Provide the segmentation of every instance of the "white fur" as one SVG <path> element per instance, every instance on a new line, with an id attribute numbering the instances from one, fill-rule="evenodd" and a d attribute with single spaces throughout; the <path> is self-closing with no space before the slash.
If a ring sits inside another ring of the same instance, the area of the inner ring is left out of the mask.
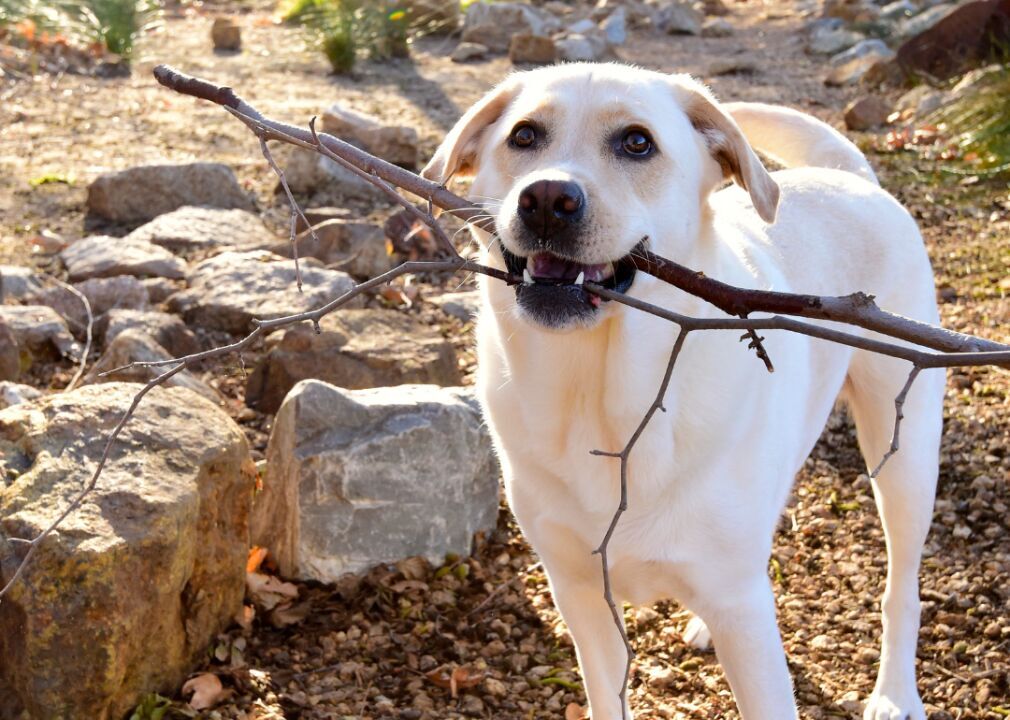
<path id="1" fill-rule="evenodd" d="M 560 172 L 590 187 L 589 201 L 608 230 L 611 258 L 622 256 L 645 234 L 656 252 L 736 286 L 820 294 L 873 293 L 882 307 L 929 323 L 937 320 L 931 269 L 916 225 L 905 210 L 875 183 L 866 161 L 850 143 L 812 117 L 770 106 L 736 104 L 730 108 L 756 147 L 813 165 L 773 173 L 781 195 L 775 224 L 765 224 L 751 206 L 765 201 L 733 186 L 708 194 L 718 168 L 685 115 L 685 105 L 706 93 L 689 79 L 611 65 L 571 65 L 514 75 L 506 83 L 508 95 L 497 110 L 473 111 L 460 125 L 480 117 L 481 128 L 455 128 L 451 142 L 468 142 L 475 159 L 474 197 L 503 199 L 490 205 L 499 228 L 508 228 L 515 210 L 514 193 L 531 177 Z M 774 531 L 796 473 L 816 441 L 839 393 L 850 402 L 867 464 L 874 467 L 890 442 L 896 396 L 910 370 L 906 363 L 785 332 L 764 332 L 776 371 L 770 375 L 734 332 L 704 331 L 688 336 L 663 404 L 630 456 L 629 504 L 609 547 L 616 599 L 641 604 L 675 597 L 705 622 L 693 625 L 692 640 L 710 635 L 744 720 L 786 720 L 797 713 L 767 572 Z M 597 548 L 618 503 L 618 460 L 590 455 L 590 449 L 620 450 L 652 402 L 678 329 L 670 323 L 615 303 L 606 304 L 596 326 L 563 332 L 542 329 L 519 314 L 511 287 L 486 280 L 478 332 L 479 391 L 502 461 L 508 501 L 526 537 L 543 560 L 555 600 L 574 638 L 594 720 L 621 718 L 618 698 L 626 655 L 604 600 Z M 913 673 L 919 618 L 917 571 L 934 497 L 944 378 L 942 370 L 923 372 L 906 401 L 901 451 L 892 458 L 874 487 L 887 537 L 889 567 L 883 604 L 884 632 L 879 678 L 864 715 L 869 720 L 925 720 Z M 597 110 L 617 98 L 648 123 L 672 168 L 647 201 L 627 187 L 638 170 L 598 159 L 593 149 Z M 517 172 L 498 172 L 495 149 L 522 115 L 546 103 L 553 113 L 552 145 Z M 628 294 L 694 316 L 721 317 L 715 307 L 640 272 Z M 483 261 L 502 267 L 501 255 L 483 234 Z M 445 146 L 430 166 L 449 176 Z M 788 120 L 788 140 L 775 136 L 783 116 Z"/>

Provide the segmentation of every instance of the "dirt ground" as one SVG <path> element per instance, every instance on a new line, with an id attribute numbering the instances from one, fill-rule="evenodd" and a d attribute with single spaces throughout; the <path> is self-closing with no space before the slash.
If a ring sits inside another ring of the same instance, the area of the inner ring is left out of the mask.
<path id="1" fill-rule="evenodd" d="M 112 80 L 44 75 L 0 84 L 0 263 L 51 265 L 31 251 L 33 238 L 44 230 L 73 239 L 92 232 L 118 234 L 130 228 L 107 227 L 85 215 L 86 184 L 99 173 L 154 161 L 210 159 L 229 163 L 277 228 L 286 221 L 286 209 L 273 194 L 275 182 L 251 135 L 220 109 L 159 89 L 149 71 L 162 62 L 234 87 L 267 115 L 303 123 L 335 101 L 419 129 L 427 154 L 467 106 L 511 69 L 506 58 L 462 66 L 449 61 L 454 40 L 426 39 L 415 46 L 410 60 L 363 64 L 349 79 L 329 76 L 322 56 L 303 48 L 299 31 L 272 23 L 267 5 L 226 6 L 242 13 L 244 51 L 216 56 L 209 47 L 210 6 L 179 12 L 143 39 L 132 77 Z M 473 559 L 450 558 L 441 569 L 410 562 L 337 586 L 300 585 L 306 617 L 282 628 L 260 619 L 248 632 L 236 626 L 221 638 L 203 670 L 217 672 L 234 696 L 201 718 L 561 718 L 570 703 L 585 704 L 571 644 L 552 605 L 543 573 L 504 508 L 495 535 L 482 540 Z M 932 719 L 994 720 L 1010 716 L 1010 371 L 1002 368 L 950 372 L 939 495 L 922 574 L 923 622 L 919 645 L 920 689 Z M 770 573 L 777 591 L 781 628 L 803 718 L 855 718 L 875 679 L 880 635 L 879 599 L 886 569 L 882 534 L 851 424 L 841 415 L 830 425 L 800 475 L 776 541 Z M 962 179 L 912 156 L 870 152 L 883 182 L 918 219 L 935 265 L 944 325 L 999 340 L 1010 341 L 1010 196 L 1006 179 Z M 691 72 L 709 81 L 719 97 L 787 103 L 835 123 L 857 90 L 824 87 L 825 64 L 804 54 L 798 4 L 730 2 L 736 35 L 719 39 L 634 34 L 620 56 L 628 61 L 663 70 Z M 687 618 L 674 602 L 626 612 L 637 655 L 630 699 L 640 718 L 737 718 L 729 688 L 713 654 L 694 651 L 678 639 Z M 232 398 L 231 409 L 262 453 L 270 418 L 241 410 L 241 378 L 231 364 L 207 368 L 203 376 Z M 711 70 L 728 59 L 745 61 L 754 71 L 714 76 Z M 52 173 L 73 181 L 32 187 L 29 180 Z M 469 346 L 468 327 L 445 325 L 461 346 Z M 872 151 L 873 137 L 857 138 Z M 386 209 L 359 208 L 381 217 Z"/>

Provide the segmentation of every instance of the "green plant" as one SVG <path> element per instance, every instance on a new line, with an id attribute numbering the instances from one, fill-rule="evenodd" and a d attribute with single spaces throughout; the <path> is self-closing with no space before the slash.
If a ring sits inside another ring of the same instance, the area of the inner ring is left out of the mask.
<path id="1" fill-rule="evenodd" d="M 285 16 L 304 24 L 313 43 L 321 49 L 335 73 L 345 73 L 351 70 L 360 50 L 375 59 L 406 56 L 408 52 L 407 20 L 405 11 L 394 2 L 370 0 L 295 0 L 285 8 Z"/>
<path id="2" fill-rule="evenodd" d="M 127 57 L 131 56 L 135 38 L 155 20 L 160 9 L 158 0 L 0 0 L 0 26 L 29 22 L 37 34 L 47 33 L 56 36 L 62 36 L 73 42 L 84 45 L 97 44 L 114 53 Z"/>
<path id="3" fill-rule="evenodd" d="M 972 163 L 973 168 L 988 173 L 993 173 L 1010 171 L 1010 80 L 1010 65 L 1004 65 L 999 69 L 985 72 L 953 101 L 945 105 L 930 116 L 928 120 L 954 139 L 962 158 Z"/>

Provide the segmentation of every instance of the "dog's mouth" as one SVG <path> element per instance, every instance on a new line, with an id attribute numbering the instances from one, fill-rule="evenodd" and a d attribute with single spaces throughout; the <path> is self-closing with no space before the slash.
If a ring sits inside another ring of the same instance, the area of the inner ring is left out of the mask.
<path id="1" fill-rule="evenodd" d="M 523 257 L 513 253 L 502 244 L 500 246 L 508 272 L 515 278 L 523 278 L 514 285 L 518 305 L 534 320 L 547 327 L 559 329 L 576 325 L 584 325 L 591 321 L 603 302 L 608 302 L 586 287 L 587 282 L 622 294 L 631 289 L 637 271 L 631 255 L 643 252 L 646 240 L 642 240 L 629 254 L 611 262 L 590 264 L 577 262 L 542 250 Z"/>

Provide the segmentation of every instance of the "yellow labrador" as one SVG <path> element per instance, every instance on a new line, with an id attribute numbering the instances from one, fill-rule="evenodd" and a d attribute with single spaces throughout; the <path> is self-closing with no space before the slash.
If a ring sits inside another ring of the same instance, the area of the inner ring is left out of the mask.
<path id="1" fill-rule="evenodd" d="M 554 598 L 574 638 L 594 720 L 618 719 L 625 652 L 603 597 L 599 559 L 593 555 L 618 504 L 618 460 L 591 456 L 590 449 L 619 450 L 654 399 L 677 329 L 670 323 L 585 292 L 586 280 L 688 315 L 719 316 L 719 310 L 634 269 L 628 257 L 641 245 L 737 286 L 834 295 L 863 289 L 892 311 L 930 323 L 938 321 L 931 270 L 917 227 L 906 211 L 880 187 L 861 153 L 837 132 L 812 117 L 780 107 L 744 103 L 722 106 L 693 79 L 611 64 L 569 64 L 513 74 L 470 109 L 448 135 L 423 173 L 441 182 L 466 174 L 473 175 L 472 196 L 496 218 L 498 237 L 477 232 L 485 262 L 526 278 L 514 288 L 493 280 L 483 282 L 483 309 L 478 328 L 479 392 L 499 450 L 511 509 L 548 572 Z M 689 335 L 665 399 L 666 413 L 657 413 L 630 457 L 629 506 L 609 547 L 615 596 L 638 605 L 675 597 L 697 615 L 688 632 L 697 643 L 710 636 L 745 720 L 783 720 L 797 715 L 767 572 L 773 533 L 793 480 L 841 393 L 851 406 L 865 459 L 873 467 L 890 444 L 895 398 L 909 371 L 906 363 L 788 333 L 768 333 L 765 344 L 777 368 L 773 375 L 738 344 L 737 334 L 712 331 Z M 867 720 L 925 720 L 914 671 L 919 612 L 917 569 L 935 494 L 944 373 L 923 372 L 906 401 L 901 447 L 873 486 L 886 533 L 889 565 L 883 603 L 883 647 L 877 684 L 864 710 Z M 769 175 L 751 146 L 781 161 L 789 168 Z M 737 184 L 718 189 L 727 177 Z"/>

